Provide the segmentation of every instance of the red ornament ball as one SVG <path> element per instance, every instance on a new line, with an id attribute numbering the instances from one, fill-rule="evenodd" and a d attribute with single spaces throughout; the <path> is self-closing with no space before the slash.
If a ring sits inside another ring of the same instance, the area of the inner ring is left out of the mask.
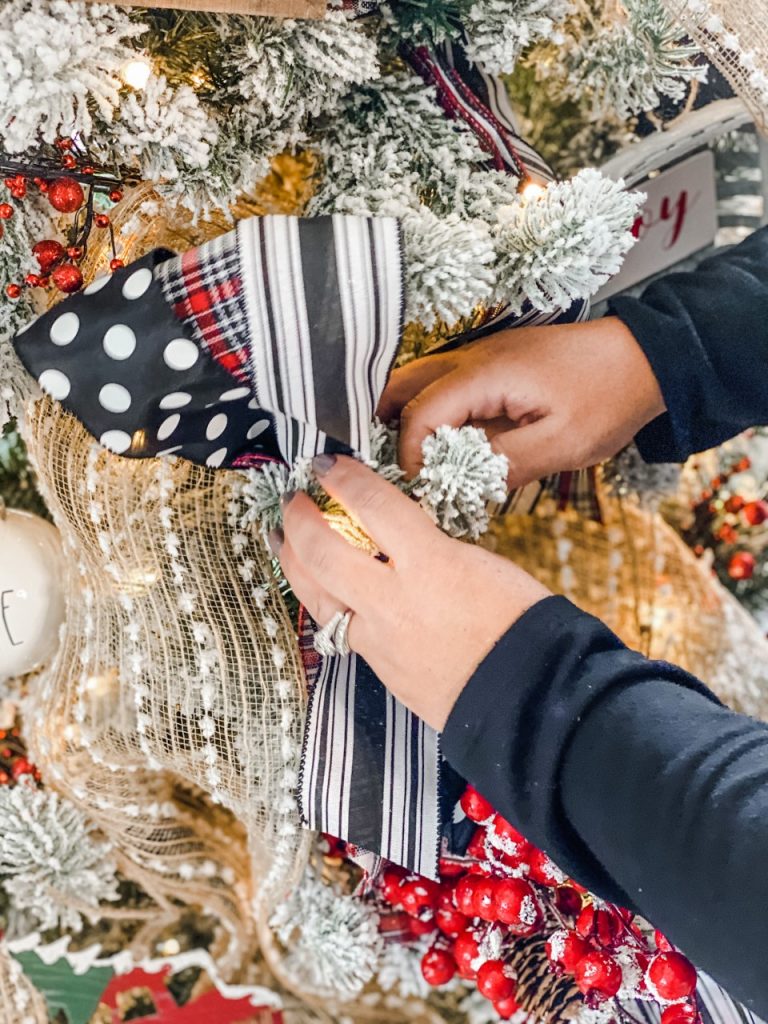
<path id="1" fill-rule="evenodd" d="M 456 973 L 456 962 L 449 952 L 436 948 L 432 948 L 423 957 L 421 963 L 421 971 L 426 982 L 433 987 L 437 987 L 449 983 Z"/>
<path id="2" fill-rule="evenodd" d="M 603 998 L 611 998 L 617 994 L 622 982 L 622 974 L 620 966 L 608 953 L 601 951 L 593 951 L 581 958 L 575 966 L 575 980 L 578 988 L 584 994 L 594 994 Z"/>
<path id="3" fill-rule="evenodd" d="M 13 216 L 14 212 L 14 208 L 11 204 L 7 203 L 0 203 L 0 219 L 4 220 L 8 220 Z"/>
<path id="4" fill-rule="evenodd" d="M 109 266 L 111 271 L 115 272 L 120 269 L 124 268 L 125 264 L 124 261 L 118 258 L 113 258 L 110 262 Z"/>
<path id="5" fill-rule="evenodd" d="M 51 275 L 51 279 L 54 285 L 61 291 L 70 294 L 78 291 L 83 286 L 83 276 L 79 268 L 70 264 L 62 264 L 54 269 Z"/>
<path id="6" fill-rule="evenodd" d="M 492 818 L 495 812 L 493 806 L 471 786 L 468 786 L 461 797 L 460 804 L 462 809 L 469 819 L 478 823 L 482 823 Z"/>
<path id="7" fill-rule="evenodd" d="M 63 151 L 69 150 L 73 148 L 74 143 L 72 139 L 68 137 L 63 137 L 56 140 L 55 147 Z"/>
<path id="8" fill-rule="evenodd" d="M 27 286 L 35 288 L 40 286 L 41 282 L 41 278 L 38 274 L 30 273 L 25 276 L 25 282 Z"/>
<path id="9" fill-rule="evenodd" d="M 494 1008 L 501 1020 L 508 1020 L 516 1014 L 520 1008 L 514 997 L 514 995 L 505 999 L 494 1001 Z"/>
<path id="10" fill-rule="evenodd" d="M 523 879 L 509 878 L 497 882 L 494 903 L 496 919 L 505 924 L 517 935 L 531 935 L 540 927 L 542 919 L 541 909 L 534 890 L 530 883 Z"/>
<path id="11" fill-rule="evenodd" d="M 664 1009 L 661 1015 L 661 1024 L 697 1024 L 699 1018 L 699 1014 L 695 1007 L 688 1003 L 674 1003 Z"/>
<path id="12" fill-rule="evenodd" d="M 97 214 L 94 218 L 94 222 L 97 227 L 103 229 L 108 227 L 110 223 L 110 219 L 108 215 L 104 214 Z"/>
<path id="13" fill-rule="evenodd" d="M 574 971 L 578 962 L 590 952 L 591 948 L 588 942 L 574 932 L 564 929 L 559 929 L 550 936 L 546 944 L 546 950 L 547 956 L 551 963 L 570 973 Z"/>
<path id="14" fill-rule="evenodd" d="M 65 253 L 64 247 L 56 240 L 49 239 L 40 241 L 33 246 L 32 252 L 38 263 L 41 273 L 45 274 L 49 274 L 54 267 L 63 260 Z"/>
<path id="15" fill-rule="evenodd" d="M 727 572 L 730 577 L 735 580 L 744 580 L 751 579 L 754 573 L 756 566 L 756 561 L 754 557 L 750 552 L 745 551 L 735 552 L 728 564 Z"/>
<path id="16" fill-rule="evenodd" d="M 84 251 L 82 246 L 69 246 L 66 251 L 68 258 L 75 262 L 80 261 L 83 257 Z"/>
<path id="17" fill-rule="evenodd" d="M 18 283 L 10 283 L 5 287 L 6 296 L 12 300 L 17 300 L 21 296 L 22 288 Z"/>
<path id="18" fill-rule="evenodd" d="M 515 996 L 517 986 L 514 978 L 506 973 L 505 964 L 500 960 L 487 960 L 479 969 L 477 973 L 477 986 L 482 996 L 494 1002 Z"/>
<path id="19" fill-rule="evenodd" d="M 82 186 L 74 179 L 69 177 L 61 177 L 54 180 L 50 185 L 47 193 L 50 204 L 60 213 L 74 213 L 84 204 L 85 196 Z"/>
<path id="20" fill-rule="evenodd" d="M 453 954 L 459 975 L 466 980 L 475 980 L 477 973 L 473 966 L 473 962 L 479 957 L 479 944 L 473 931 L 469 929 L 456 937 L 453 948 Z"/>
<path id="21" fill-rule="evenodd" d="M 768 502 L 761 500 L 756 500 L 748 503 L 744 505 L 742 513 L 747 522 L 753 526 L 762 525 L 768 518 Z"/>
<path id="22" fill-rule="evenodd" d="M 646 982 L 651 990 L 664 1000 L 674 1001 L 687 998 L 695 991 L 697 980 L 696 970 L 687 958 L 673 950 L 657 954 L 651 961 L 646 974 Z"/>
<path id="23" fill-rule="evenodd" d="M 121 201 L 123 197 L 122 191 L 118 189 L 113 189 L 109 194 L 109 198 L 113 203 L 117 203 Z"/>
<path id="24" fill-rule="evenodd" d="M 62 157 L 62 165 L 67 169 L 71 170 L 75 168 L 77 164 L 77 161 L 74 155 L 69 153 Z"/>

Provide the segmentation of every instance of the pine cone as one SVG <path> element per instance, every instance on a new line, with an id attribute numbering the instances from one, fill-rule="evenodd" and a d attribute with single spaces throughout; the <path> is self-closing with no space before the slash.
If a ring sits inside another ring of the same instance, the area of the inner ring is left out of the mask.
<path id="1" fill-rule="evenodd" d="M 517 990 L 515 998 L 521 1008 L 540 1024 L 552 1024 L 575 1019 L 583 1007 L 583 1000 L 571 977 L 567 975 L 557 976 L 552 972 L 545 948 L 546 938 L 540 934 L 525 938 L 520 938 L 515 943 L 509 964 L 517 973 Z"/>

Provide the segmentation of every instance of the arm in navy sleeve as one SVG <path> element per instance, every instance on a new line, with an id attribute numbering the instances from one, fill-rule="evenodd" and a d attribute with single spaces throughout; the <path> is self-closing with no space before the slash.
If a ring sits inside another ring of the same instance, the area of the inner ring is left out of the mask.
<path id="1" fill-rule="evenodd" d="M 689 957 L 755 1012 L 768 1015 L 768 726 L 726 709 L 702 683 L 680 669 L 630 652 L 610 630 L 560 596 L 535 604 L 501 639 L 463 690 L 449 718 L 443 739 L 446 758 L 510 821 L 576 879 L 605 898 L 638 911 L 666 933 Z"/>
<path id="2" fill-rule="evenodd" d="M 632 332 L 645 353 L 660 385 L 668 412 L 650 423 L 635 439 L 646 461 L 683 461 L 692 453 L 711 448 L 749 427 L 768 424 L 768 228 L 763 228 L 738 245 L 705 260 L 694 272 L 669 275 L 648 286 L 641 298 L 619 297 L 611 302 L 611 312 L 619 317 Z"/>

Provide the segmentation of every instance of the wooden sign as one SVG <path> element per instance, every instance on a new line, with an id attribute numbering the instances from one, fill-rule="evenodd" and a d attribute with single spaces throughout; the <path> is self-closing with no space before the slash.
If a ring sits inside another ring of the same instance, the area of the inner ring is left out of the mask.
<path id="1" fill-rule="evenodd" d="M 235 14 L 244 14 L 301 19 L 321 19 L 326 15 L 326 0 L 152 0 L 151 7 L 173 8 L 180 10 L 196 10 Z M 146 2 L 138 0 L 120 0 L 120 5 L 135 6 L 147 6 Z"/>
<path id="2" fill-rule="evenodd" d="M 648 197 L 634 224 L 633 231 L 637 241 L 625 258 L 621 271 L 604 286 L 593 301 L 599 302 L 675 265 L 713 242 L 717 229 L 717 217 L 714 156 L 710 150 L 705 150 L 637 185 Z"/>

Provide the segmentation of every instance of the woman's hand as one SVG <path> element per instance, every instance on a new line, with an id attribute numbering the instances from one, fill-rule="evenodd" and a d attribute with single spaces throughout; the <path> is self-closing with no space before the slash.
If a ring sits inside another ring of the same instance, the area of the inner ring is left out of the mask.
<path id="1" fill-rule="evenodd" d="M 330 527 L 312 501 L 301 492 L 284 500 L 284 531 L 273 531 L 269 540 L 295 593 L 318 624 L 325 625 L 336 612 L 352 610 L 348 637 L 351 648 L 362 656 L 390 691 L 433 728 L 442 729 L 459 694 L 482 659 L 515 620 L 532 605 L 548 595 L 548 591 L 509 560 L 444 536 L 413 501 L 353 458 L 318 455 L 313 464 L 325 490 L 340 503 L 388 558 L 385 562 L 353 547 Z"/>
<path id="2" fill-rule="evenodd" d="M 588 323 L 508 330 L 446 354 L 425 357 L 395 371 L 379 405 L 379 416 L 386 422 L 401 418 L 400 462 L 410 477 L 419 472 L 422 440 L 442 425 L 461 426 L 470 422 L 485 429 L 495 450 L 509 458 L 509 485 L 516 487 L 559 471 L 587 468 L 613 455 L 632 440 L 640 429 L 664 411 L 664 401 L 650 365 L 630 330 L 615 317 Z"/>

